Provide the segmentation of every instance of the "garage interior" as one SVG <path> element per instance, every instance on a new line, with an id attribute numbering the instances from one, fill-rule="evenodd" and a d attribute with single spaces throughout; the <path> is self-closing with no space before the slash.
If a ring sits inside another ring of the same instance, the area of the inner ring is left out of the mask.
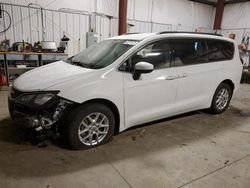
<path id="1" fill-rule="evenodd" d="M 250 1 L 246 0 L 73 0 L 27 0 L 23 1 L 11 0 L 0 0 L 0 8 L 0 135 L 0 187 L 9 188 L 17 188 L 91 187 L 162 187 L 193 188 L 250 187 L 250 66 L 249 61 Z M 220 34 L 234 39 L 239 45 L 242 62 L 244 66 L 240 88 L 235 94 L 227 111 L 219 115 L 212 115 L 200 110 L 137 126 L 114 136 L 111 142 L 88 150 L 71 150 L 64 146 L 60 139 L 50 139 L 39 142 L 32 135 L 15 126 L 9 115 L 8 104 L 8 94 L 14 80 L 25 72 L 41 66 L 73 56 L 88 47 L 107 38 L 128 33 L 146 33 L 164 31 L 182 31 Z"/>

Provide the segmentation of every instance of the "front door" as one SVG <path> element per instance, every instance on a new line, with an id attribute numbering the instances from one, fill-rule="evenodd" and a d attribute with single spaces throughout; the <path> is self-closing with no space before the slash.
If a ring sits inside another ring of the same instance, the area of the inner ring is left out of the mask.
<path id="1" fill-rule="evenodd" d="M 171 51 L 167 41 L 162 41 L 158 42 L 155 42 L 148 45 L 133 55 L 127 62 L 130 68 L 128 72 L 124 72 L 124 91 L 125 119 L 125 123 L 127 127 L 166 117 L 174 114 L 175 108 L 175 101 L 177 89 L 176 69 L 173 67 L 171 67 Z M 154 68 L 153 72 L 146 74 L 142 74 L 139 80 L 134 80 L 132 74 L 135 64 L 142 61 L 147 62 L 153 64 Z"/>

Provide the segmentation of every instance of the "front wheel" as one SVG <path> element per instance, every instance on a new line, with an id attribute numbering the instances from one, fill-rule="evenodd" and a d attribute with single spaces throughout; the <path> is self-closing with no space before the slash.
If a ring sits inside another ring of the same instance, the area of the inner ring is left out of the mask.
<path id="1" fill-rule="evenodd" d="M 87 104 L 80 107 L 71 113 L 68 118 L 63 127 L 62 135 L 65 140 L 70 147 L 74 149 L 85 149 L 93 147 L 108 142 L 114 134 L 115 120 L 113 112 L 107 106 L 102 104 L 95 103 L 93 104 Z"/>
<path id="2" fill-rule="evenodd" d="M 221 83 L 216 90 L 214 94 L 211 106 L 209 110 L 211 113 L 215 114 L 219 114 L 225 111 L 227 108 L 229 106 L 232 95 L 232 88 L 226 83 Z"/>

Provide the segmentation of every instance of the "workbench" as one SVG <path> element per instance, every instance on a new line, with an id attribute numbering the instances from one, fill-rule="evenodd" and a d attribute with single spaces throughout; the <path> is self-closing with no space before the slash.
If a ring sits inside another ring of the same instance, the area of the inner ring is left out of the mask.
<path id="1" fill-rule="evenodd" d="M 6 86 L 10 86 L 11 85 L 10 76 L 10 72 L 15 72 L 22 73 L 35 68 L 43 65 L 46 64 L 64 59 L 68 57 L 69 56 L 65 53 L 47 53 L 29 52 L 0 52 L 0 68 L 6 77 Z M 16 62 L 26 62 L 33 66 L 29 66 L 19 67 L 15 66 Z"/>

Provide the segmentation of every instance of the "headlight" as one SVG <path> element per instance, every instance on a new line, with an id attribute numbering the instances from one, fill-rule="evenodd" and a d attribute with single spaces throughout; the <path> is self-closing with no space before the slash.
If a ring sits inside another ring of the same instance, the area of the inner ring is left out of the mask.
<path id="1" fill-rule="evenodd" d="M 27 106 L 32 107 L 37 107 L 42 106 L 46 104 L 50 101 L 51 101 L 56 98 L 56 94 L 59 92 L 43 92 L 41 93 L 36 93 L 28 94 L 28 93 L 19 97 L 16 99 L 16 103 Z"/>

